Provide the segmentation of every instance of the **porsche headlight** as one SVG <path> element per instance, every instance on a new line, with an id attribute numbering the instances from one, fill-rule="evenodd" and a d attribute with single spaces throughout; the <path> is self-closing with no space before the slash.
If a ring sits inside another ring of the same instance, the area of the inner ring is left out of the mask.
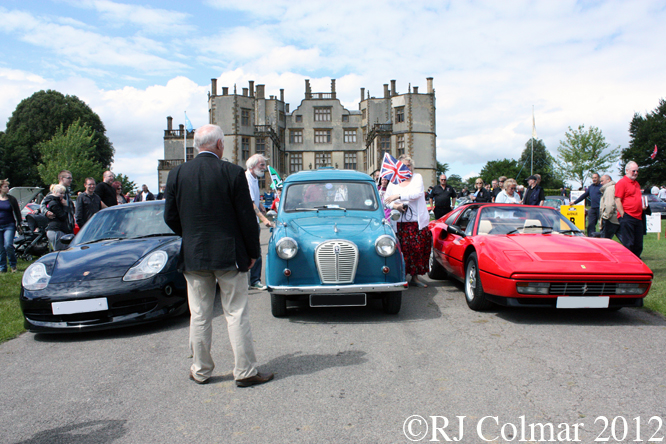
<path id="1" fill-rule="evenodd" d="M 298 246 L 297 242 L 293 239 L 289 237 L 285 237 L 276 242 L 276 252 L 278 256 L 282 259 L 287 260 L 291 259 L 297 254 L 298 250 Z"/>
<path id="2" fill-rule="evenodd" d="M 24 273 L 22 279 L 22 284 L 25 289 L 31 291 L 44 289 L 48 284 L 51 277 L 47 272 L 45 265 L 42 263 L 34 263 L 28 267 Z"/>
<path id="3" fill-rule="evenodd" d="M 375 243 L 375 247 L 377 254 L 383 257 L 387 257 L 393 255 L 396 250 L 396 242 L 394 238 L 388 235 L 382 235 L 376 239 Z"/>
<path id="4" fill-rule="evenodd" d="M 159 273 L 165 266 L 168 259 L 168 254 L 164 251 L 158 250 L 151 253 L 143 259 L 135 266 L 129 269 L 123 278 L 123 281 L 133 281 L 147 279 Z"/>

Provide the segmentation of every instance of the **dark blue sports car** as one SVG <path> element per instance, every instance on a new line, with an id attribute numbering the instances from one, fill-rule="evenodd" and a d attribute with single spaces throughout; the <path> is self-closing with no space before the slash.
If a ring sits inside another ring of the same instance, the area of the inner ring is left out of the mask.
<path id="1" fill-rule="evenodd" d="M 164 200 L 141 203 L 115 206 L 101 211 L 92 217 L 76 236 L 70 235 L 63 238 L 64 242 L 71 241 L 68 249 L 47 254 L 29 266 L 23 275 L 20 303 L 25 320 L 25 328 L 34 332 L 62 332 L 96 330 L 149 322 L 166 317 L 182 314 L 188 312 L 186 281 L 176 269 L 181 240 L 163 221 Z"/>

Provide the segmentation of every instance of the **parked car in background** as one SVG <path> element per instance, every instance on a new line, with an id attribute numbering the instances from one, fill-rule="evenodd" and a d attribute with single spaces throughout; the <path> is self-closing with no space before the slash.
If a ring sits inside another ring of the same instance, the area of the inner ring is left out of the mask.
<path id="1" fill-rule="evenodd" d="M 453 278 L 463 282 L 466 301 L 471 310 L 485 310 L 495 304 L 518 307 L 595 308 L 618 309 L 622 307 L 640 307 L 651 286 L 653 273 L 641 260 L 619 243 L 609 239 L 589 238 L 556 210 L 542 206 L 495 204 L 470 204 L 453 211 L 439 220 L 430 222 L 429 228 L 434 236 L 429 276 L 433 279 Z"/>
<path id="2" fill-rule="evenodd" d="M 321 168 L 314 171 L 303 171 L 289 176 L 285 181 L 275 227 L 268 245 L 266 272 L 266 281 L 271 297 L 272 315 L 279 317 L 288 315 L 287 300 L 303 300 L 313 307 L 365 306 L 371 298 L 381 299 L 384 312 L 391 314 L 399 313 L 403 292 L 407 287 L 404 262 L 395 233 L 383 210 L 375 183 L 368 175 L 356 171 Z"/>
<path id="3" fill-rule="evenodd" d="M 35 332 L 77 332 L 118 327 L 148 322 L 188 312 L 186 284 L 184 277 L 176 268 L 181 240 L 163 221 L 164 201 L 150 201 L 125 205 L 115 206 L 102 210 L 93 216 L 76 235 L 64 235 L 61 242 L 71 242 L 68 249 L 47 254 L 30 265 L 23 274 L 20 301 L 26 329 Z"/>
<path id="4" fill-rule="evenodd" d="M 656 196 L 651 194 L 642 195 L 647 198 L 649 207 L 652 214 L 661 213 L 661 217 L 664 218 L 666 215 L 666 202 L 663 201 Z"/>
<path id="5" fill-rule="evenodd" d="M 543 206 L 547 206 L 552 207 L 558 209 L 563 205 L 568 205 L 569 200 L 562 196 L 546 196 L 544 202 Z"/>

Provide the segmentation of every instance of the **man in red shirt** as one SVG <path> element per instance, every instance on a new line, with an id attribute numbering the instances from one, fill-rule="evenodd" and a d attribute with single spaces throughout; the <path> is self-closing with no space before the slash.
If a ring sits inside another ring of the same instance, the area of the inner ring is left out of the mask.
<path id="1" fill-rule="evenodd" d="M 638 175 L 638 165 L 633 161 L 629 161 L 625 168 L 625 175 L 622 179 L 618 181 L 615 187 L 615 201 L 618 213 L 618 218 L 620 225 L 620 237 L 622 244 L 640 258 L 643 248 L 643 242 L 644 228 L 642 220 L 643 212 L 646 208 L 643 201 L 639 184 L 636 179 Z"/>

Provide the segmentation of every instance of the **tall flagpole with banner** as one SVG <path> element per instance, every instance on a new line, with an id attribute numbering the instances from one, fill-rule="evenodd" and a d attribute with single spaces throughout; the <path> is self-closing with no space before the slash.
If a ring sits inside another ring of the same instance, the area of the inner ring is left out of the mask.
<path id="1" fill-rule="evenodd" d="M 536 129 L 535 125 L 534 106 L 533 104 L 533 126 L 532 131 L 531 152 L 531 171 L 530 175 L 533 175 L 533 151 L 534 141 L 537 137 Z"/>
<path id="2" fill-rule="evenodd" d="M 193 127 L 185 111 L 185 121 L 184 142 L 184 162 L 188 161 L 187 160 L 187 133 L 193 131 Z"/>

